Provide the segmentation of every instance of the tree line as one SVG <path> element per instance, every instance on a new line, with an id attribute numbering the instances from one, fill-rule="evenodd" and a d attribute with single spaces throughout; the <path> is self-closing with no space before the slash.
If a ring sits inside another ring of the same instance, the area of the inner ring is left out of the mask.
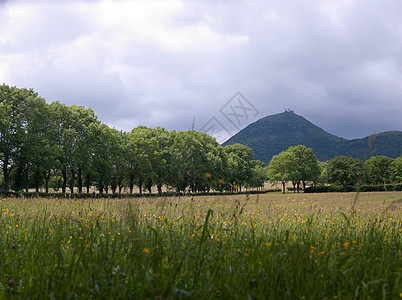
<path id="1" fill-rule="evenodd" d="M 398 184 L 402 182 L 402 156 L 392 159 L 382 155 L 371 157 L 364 162 L 359 159 L 346 156 L 338 156 L 325 162 L 319 162 L 314 154 L 312 149 L 301 145 L 296 146 L 292 146 L 277 155 L 273 156 L 267 168 L 267 174 L 270 182 L 282 184 L 283 193 L 285 193 L 285 185 L 290 182 L 293 184 L 293 190 L 298 192 L 301 183 L 304 191 L 307 184 L 314 186 L 331 184 L 335 186 L 340 187 L 346 192 L 354 190 L 356 187 L 364 185 L 375 185 Z"/>
<path id="2" fill-rule="evenodd" d="M 266 179 L 266 170 L 262 162 L 253 160 L 253 150 L 246 146 L 237 144 L 223 147 L 213 138 L 204 133 L 193 131 L 168 131 L 160 127 L 154 129 L 140 126 L 129 132 L 119 131 L 99 121 L 92 109 L 74 105 L 68 106 L 56 101 L 49 104 L 32 89 L 18 88 L 2 84 L 0 88 L 0 163 L 2 170 L 2 190 L 7 191 L 12 190 L 17 191 L 44 188 L 47 194 L 51 187 L 60 188 L 63 193 L 70 192 L 89 193 L 91 187 L 96 187 L 100 193 L 121 193 L 126 186 L 131 194 L 136 185 L 141 193 L 145 190 L 151 192 L 154 185 L 161 194 L 163 185 L 179 191 L 204 192 L 212 190 L 240 190 L 244 188 L 262 187 Z"/>

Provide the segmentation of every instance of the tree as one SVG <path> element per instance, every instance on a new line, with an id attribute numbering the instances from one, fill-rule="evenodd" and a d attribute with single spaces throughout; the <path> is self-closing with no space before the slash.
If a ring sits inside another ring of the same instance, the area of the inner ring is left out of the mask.
<path id="1" fill-rule="evenodd" d="M 127 158 L 126 156 L 127 138 L 127 134 L 122 131 L 113 130 L 115 137 L 114 136 L 115 143 L 112 148 L 113 153 L 111 159 L 113 171 L 112 181 L 111 186 L 113 194 L 118 187 L 118 193 L 121 194 L 123 186 L 126 180 L 126 162 Z"/>
<path id="2" fill-rule="evenodd" d="M 26 136 L 27 118 L 26 120 L 27 103 L 27 99 L 37 97 L 37 94 L 33 90 L 21 89 L 3 84 L 0 87 L 0 161 L 3 172 L 4 182 L 4 190 L 8 191 L 10 187 L 10 172 L 15 167 L 17 162 L 20 158 L 21 151 L 21 147 L 25 141 Z"/>
<path id="3" fill-rule="evenodd" d="M 394 183 L 401 183 L 402 181 L 402 155 L 392 161 L 391 166 L 391 178 Z"/>
<path id="4" fill-rule="evenodd" d="M 391 181 L 391 169 L 392 159 L 382 155 L 380 156 L 373 156 L 364 162 L 364 169 L 367 183 L 372 184 L 385 184 Z"/>
<path id="5" fill-rule="evenodd" d="M 262 162 L 258 160 L 252 160 L 251 163 L 251 176 L 247 179 L 245 187 L 250 188 L 259 188 L 263 187 L 265 182 L 267 179 L 267 170 L 263 162 Z"/>
<path id="6" fill-rule="evenodd" d="M 69 166 L 70 170 L 70 189 L 72 193 L 75 185 L 75 181 L 77 180 L 78 186 L 78 192 L 82 193 L 83 182 L 82 179 L 82 173 L 89 172 L 91 158 L 94 152 L 94 145 L 93 141 L 96 137 L 94 132 L 100 123 L 97 118 L 93 110 L 89 108 L 85 108 L 82 106 L 73 105 L 68 108 L 70 115 L 71 131 L 74 135 L 71 140 L 74 153 L 74 155 L 71 159 Z"/>
<path id="7" fill-rule="evenodd" d="M 228 158 L 229 176 L 228 180 L 232 188 L 237 186 L 241 191 L 241 187 L 247 183 L 251 179 L 252 175 L 252 168 L 253 150 L 245 145 L 239 144 L 227 145 L 229 146 L 224 147 L 224 150 Z"/>
<path id="8" fill-rule="evenodd" d="M 302 182 L 303 190 L 305 190 L 307 182 L 314 182 L 318 180 L 320 175 L 320 169 L 318 161 L 311 148 L 308 148 L 302 145 L 294 146 L 289 147 L 287 151 L 293 152 L 295 155 L 297 169 L 293 174 L 294 178 L 296 178 L 297 192 L 299 192 L 299 183 Z"/>
<path id="9" fill-rule="evenodd" d="M 328 161 L 327 164 L 328 182 L 341 185 L 344 188 L 345 192 L 349 191 L 350 187 L 354 187 L 362 179 L 363 173 L 363 162 L 358 159 L 345 156 L 338 156 Z"/>
<path id="10" fill-rule="evenodd" d="M 45 99 L 38 97 L 32 97 L 27 100 L 26 121 L 27 119 L 26 134 L 23 144 L 21 146 L 20 166 L 24 168 L 27 179 L 27 184 L 26 189 L 28 189 L 28 184 L 35 187 L 37 193 L 39 191 L 39 187 L 43 185 L 43 181 L 45 181 L 45 189 L 47 194 L 49 188 L 48 186 L 50 174 L 47 173 L 56 166 L 56 149 L 54 144 L 52 141 L 53 138 L 51 134 L 53 125 L 51 121 L 52 118 L 51 111 L 48 104 L 46 104 Z"/>
<path id="11" fill-rule="evenodd" d="M 94 143 L 95 144 L 91 170 L 93 170 L 95 179 L 96 185 L 100 193 L 107 192 L 112 183 L 114 173 L 113 164 L 113 157 L 115 156 L 119 133 L 116 129 L 112 129 L 105 124 L 98 124 L 97 126 Z"/>
<path id="12" fill-rule="evenodd" d="M 290 151 L 284 151 L 279 154 L 273 156 L 268 166 L 267 171 L 267 177 L 270 182 L 275 184 L 279 182 L 282 184 L 283 192 L 285 194 L 286 183 L 296 177 L 294 174 L 297 169 L 296 157 L 294 153 Z"/>
<path id="13" fill-rule="evenodd" d="M 171 159 L 171 154 L 169 150 L 171 146 L 172 142 L 171 137 L 168 131 L 161 127 L 152 130 L 152 138 L 155 139 L 154 145 L 155 145 L 154 151 L 152 155 L 152 159 L 151 163 L 152 167 L 152 182 L 157 186 L 158 194 L 162 193 L 162 186 L 167 184 L 168 178 L 170 173 Z"/>
<path id="14" fill-rule="evenodd" d="M 226 156 L 221 145 L 215 139 L 204 133 L 193 131 L 171 131 L 170 161 L 170 171 L 167 181 L 170 186 L 175 187 L 177 191 L 185 191 L 187 187 L 193 192 L 202 192 L 209 191 L 212 186 L 217 187 L 227 167 Z"/>
<path id="15" fill-rule="evenodd" d="M 152 165 L 154 158 L 154 154 L 156 150 L 157 144 L 156 140 L 152 133 L 152 129 L 148 128 L 144 126 L 140 126 L 131 130 L 130 140 L 130 144 L 132 151 L 132 159 L 135 159 L 133 172 L 132 175 L 135 176 L 136 184 L 139 188 L 139 192 L 142 193 L 144 184 L 147 188 L 150 193 L 153 183 Z M 133 182 L 130 180 L 131 186 Z"/>

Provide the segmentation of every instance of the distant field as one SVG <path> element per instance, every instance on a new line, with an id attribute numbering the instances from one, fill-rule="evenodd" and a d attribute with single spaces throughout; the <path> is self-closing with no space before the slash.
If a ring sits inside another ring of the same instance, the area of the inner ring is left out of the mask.
<path id="1" fill-rule="evenodd" d="M 0 238 L 0 298 L 14 299 L 39 298 L 200 299 L 402 299 L 402 192 L 382 192 L 378 193 L 285 194 L 275 193 L 257 195 L 184 197 L 122 200 L 118 199 L 109 200 L 1 199 Z"/>

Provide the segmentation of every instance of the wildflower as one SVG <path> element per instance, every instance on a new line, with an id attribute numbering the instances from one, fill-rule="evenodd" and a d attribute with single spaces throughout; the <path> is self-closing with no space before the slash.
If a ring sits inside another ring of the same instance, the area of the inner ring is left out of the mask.
<path id="1" fill-rule="evenodd" d="M 143 248 L 142 252 L 146 254 L 149 254 L 150 252 L 151 251 L 147 248 Z"/>
<path id="2" fill-rule="evenodd" d="M 265 243 L 265 244 L 267 247 L 271 247 L 272 243 Z"/>

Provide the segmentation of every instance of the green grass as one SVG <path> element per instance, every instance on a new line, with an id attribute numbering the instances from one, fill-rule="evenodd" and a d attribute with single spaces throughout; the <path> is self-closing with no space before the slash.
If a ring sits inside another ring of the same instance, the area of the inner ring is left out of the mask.
<path id="1" fill-rule="evenodd" d="M 121 299 L 345 299 L 402 299 L 402 233 L 401 204 L 402 192 L 387 193 L 365 193 L 357 196 L 350 193 L 309 195 L 299 194 L 277 194 L 184 198 L 113 200 L 4 199 L 0 200 L 0 299 L 72 298 Z"/>

